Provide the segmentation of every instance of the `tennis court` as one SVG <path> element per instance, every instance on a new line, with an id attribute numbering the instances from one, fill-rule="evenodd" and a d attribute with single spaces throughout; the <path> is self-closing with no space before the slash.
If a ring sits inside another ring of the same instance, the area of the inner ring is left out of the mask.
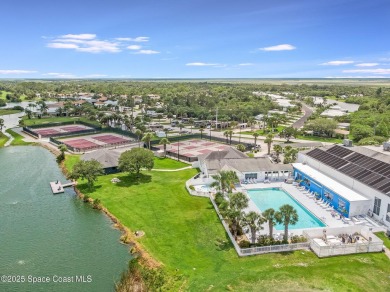
<path id="1" fill-rule="evenodd" d="M 92 128 L 84 125 L 78 124 L 73 124 L 75 125 L 67 126 L 55 126 L 33 129 L 35 128 L 30 128 L 30 130 L 43 138 L 56 137 L 54 136 L 68 135 L 74 133 L 76 134 L 80 132 L 86 131 L 86 132 L 90 131 L 91 132 L 96 130 Z"/>
<path id="2" fill-rule="evenodd" d="M 173 156 L 179 152 L 179 155 L 182 156 L 193 159 L 200 155 L 209 153 L 213 151 L 223 150 L 229 146 L 214 142 L 197 139 L 192 139 L 190 140 L 186 140 L 169 144 L 167 144 L 167 153 Z M 157 145 L 158 148 L 162 150 L 164 149 L 163 145 Z"/>
<path id="3" fill-rule="evenodd" d="M 65 144 L 71 151 L 78 152 L 83 152 L 97 149 L 99 148 L 114 147 L 131 144 L 133 141 L 131 138 L 114 133 L 96 134 L 89 135 L 84 135 L 80 137 L 67 138 L 59 139 L 59 141 Z"/>

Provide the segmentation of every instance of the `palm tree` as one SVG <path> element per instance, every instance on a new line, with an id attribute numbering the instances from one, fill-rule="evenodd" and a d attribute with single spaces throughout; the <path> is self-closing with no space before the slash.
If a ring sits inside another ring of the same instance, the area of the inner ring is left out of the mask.
<path id="1" fill-rule="evenodd" d="M 265 228 L 262 227 L 262 225 L 265 221 L 266 222 L 264 217 L 263 217 L 258 213 L 254 211 L 250 211 L 249 213 L 244 216 L 243 221 L 244 226 L 248 226 L 251 232 L 251 239 L 252 245 L 254 245 L 256 241 L 256 232 Z"/>
<path id="2" fill-rule="evenodd" d="M 223 134 L 226 138 L 226 143 L 228 143 L 229 131 L 230 130 L 226 130 L 226 132 L 225 130 Z"/>
<path id="3" fill-rule="evenodd" d="M 273 136 L 274 138 L 273 133 L 272 135 L 271 133 L 267 135 L 265 140 L 263 141 L 267 144 L 268 148 L 268 155 L 270 155 L 271 145 L 273 141 Z"/>
<path id="4" fill-rule="evenodd" d="M 164 128 L 163 130 L 165 133 L 166 139 L 168 137 L 169 129 L 168 128 Z"/>
<path id="5" fill-rule="evenodd" d="M 28 119 L 31 119 L 32 115 L 32 111 L 30 109 L 26 108 L 25 111 L 26 115 L 27 113 Z"/>
<path id="6" fill-rule="evenodd" d="M 167 138 L 162 138 L 159 143 L 159 144 L 163 144 L 164 148 L 164 157 L 166 157 L 166 145 L 171 143 L 170 142 Z"/>
<path id="7" fill-rule="evenodd" d="M 180 134 L 181 136 L 181 132 L 184 127 L 184 126 L 181 122 L 178 126 L 180 130 Z"/>
<path id="8" fill-rule="evenodd" d="M 228 223 L 233 233 L 235 240 L 237 240 L 237 233 L 241 222 L 244 216 L 242 210 L 248 206 L 248 202 L 249 200 L 245 194 L 239 192 L 237 193 L 229 194 L 229 200 L 221 204 L 221 214 Z"/>
<path id="9" fill-rule="evenodd" d="M 189 121 L 188 121 L 190 125 L 191 132 L 192 134 L 193 123 L 194 125 L 194 119 L 193 118 L 189 118 Z"/>
<path id="10" fill-rule="evenodd" d="M 276 225 L 275 211 L 273 208 L 269 208 L 262 212 L 262 216 L 264 217 L 266 222 L 268 222 L 269 228 L 269 237 L 272 238 L 273 236 L 273 226 Z"/>
<path id="11" fill-rule="evenodd" d="M 298 222 L 299 216 L 298 218 L 297 210 L 293 207 L 291 205 L 285 204 L 284 206 L 283 204 L 275 214 L 276 221 L 280 224 L 284 224 L 284 241 L 288 241 L 288 226 L 290 225 L 294 225 Z"/>
<path id="12" fill-rule="evenodd" d="M 135 134 L 138 138 L 138 141 L 139 147 L 140 149 L 140 144 L 141 138 L 143 134 L 144 133 L 140 130 L 138 128 L 135 132 Z"/>
<path id="13" fill-rule="evenodd" d="M 0 130 L 1 132 L 4 126 L 4 119 L 0 118 Z"/>
<path id="14" fill-rule="evenodd" d="M 273 148 L 274 152 L 275 150 L 276 157 L 276 161 L 278 164 L 279 160 L 279 157 L 282 152 L 283 152 L 283 148 L 279 145 L 274 145 Z"/>
<path id="15" fill-rule="evenodd" d="M 254 137 L 254 144 L 256 148 L 257 145 L 257 139 L 259 135 L 260 134 L 256 132 L 251 135 Z"/>
<path id="16" fill-rule="evenodd" d="M 248 125 L 251 127 L 251 131 L 253 131 L 255 126 L 257 123 L 256 119 L 254 119 L 256 118 L 252 116 L 248 118 Z"/>
<path id="17" fill-rule="evenodd" d="M 203 126 L 202 125 L 199 129 L 199 130 L 201 134 L 201 138 L 202 140 L 204 130 L 205 130 Z"/>
<path id="18" fill-rule="evenodd" d="M 64 154 L 68 149 L 66 145 L 64 144 L 60 144 L 58 147 L 59 151 L 60 150 L 62 157 Z"/>
<path id="19" fill-rule="evenodd" d="M 150 151 L 151 147 L 151 141 L 154 135 L 152 134 L 154 133 L 149 132 L 147 133 L 143 136 L 142 141 L 148 144 L 148 148 Z"/>
<path id="20" fill-rule="evenodd" d="M 226 171 L 220 170 L 217 174 L 212 176 L 213 180 L 214 178 L 214 182 L 212 182 L 210 186 L 215 188 L 220 191 L 224 194 L 225 192 L 230 193 L 234 188 L 234 184 L 239 182 L 239 180 L 235 171 Z"/>

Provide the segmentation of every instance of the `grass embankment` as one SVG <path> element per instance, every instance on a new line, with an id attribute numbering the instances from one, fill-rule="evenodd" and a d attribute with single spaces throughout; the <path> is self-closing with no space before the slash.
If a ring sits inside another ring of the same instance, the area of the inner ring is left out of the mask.
<path id="1" fill-rule="evenodd" d="M 176 280 L 172 290 L 204 291 L 208 290 L 217 291 L 231 290 L 244 291 L 281 291 L 313 291 L 317 290 L 336 291 L 386 291 L 390 284 L 390 267 L 388 258 L 383 254 L 365 254 L 319 259 L 312 253 L 307 251 L 270 254 L 243 258 L 239 258 L 229 241 L 221 224 L 211 204 L 207 198 L 191 197 L 185 190 L 184 183 L 197 172 L 192 169 L 176 172 L 143 172 L 139 181 L 126 173 L 121 173 L 99 177 L 93 190 L 89 191 L 85 183 L 81 181 L 78 187 L 82 192 L 94 198 L 99 198 L 104 206 L 126 226 L 133 230 L 142 230 L 146 234 L 139 241 L 152 256 L 163 264 L 168 275 Z M 114 177 L 118 177 L 122 182 L 115 184 L 109 182 Z M 72 165 L 73 161 L 67 161 L 66 165 Z"/>
<path id="2" fill-rule="evenodd" d="M 21 112 L 21 110 L 7 109 L 0 109 L 0 116 L 13 114 Z"/>
<path id="3" fill-rule="evenodd" d="M 154 169 L 178 169 L 183 168 L 189 166 L 189 164 L 183 163 L 183 162 L 167 158 L 157 158 L 157 156 L 154 160 Z"/>
<path id="4" fill-rule="evenodd" d="M 378 232 L 374 234 L 377 236 L 382 240 L 383 240 L 385 246 L 389 249 L 390 249 L 390 241 L 389 237 L 386 236 L 385 232 Z"/>
<path id="5" fill-rule="evenodd" d="M 57 117 L 39 118 L 27 119 L 29 118 L 25 115 L 22 119 L 24 123 L 25 126 L 29 126 L 46 124 L 55 123 L 69 122 L 70 121 L 75 122 L 80 121 L 91 124 L 99 126 L 99 123 L 96 121 L 91 121 L 86 118 L 82 117 Z"/>
<path id="6" fill-rule="evenodd" d="M 299 136 L 295 138 L 298 139 L 312 141 L 322 142 L 337 143 L 342 143 L 342 139 L 332 138 L 321 137 L 313 136 L 305 136 L 299 135 Z"/>
<path id="7" fill-rule="evenodd" d="M 0 131 L 0 147 L 3 147 L 6 142 L 7 142 L 9 138 Z"/>
<path id="8" fill-rule="evenodd" d="M 26 138 L 21 135 L 15 132 L 11 129 L 7 129 L 6 132 L 10 134 L 14 139 L 11 143 L 12 146 L 22 146 L 35 144 L 32 142 L 27 142 L 23 141 L 23 139 Z"/>

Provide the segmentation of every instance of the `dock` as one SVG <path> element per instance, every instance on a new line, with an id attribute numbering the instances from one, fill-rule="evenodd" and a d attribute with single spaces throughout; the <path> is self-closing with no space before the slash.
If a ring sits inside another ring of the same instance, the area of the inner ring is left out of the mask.
<path id="1" fill-rule="evenodd" d="M 57 182 L 50 182 L 50 186 L 52 190 L 53 194 L 65 193 L 64 192 L 64 188 L 67 187 L 73 186 L 76 184 L 73 182 L 63 184 L 59 181 L 55 181 Z"/>

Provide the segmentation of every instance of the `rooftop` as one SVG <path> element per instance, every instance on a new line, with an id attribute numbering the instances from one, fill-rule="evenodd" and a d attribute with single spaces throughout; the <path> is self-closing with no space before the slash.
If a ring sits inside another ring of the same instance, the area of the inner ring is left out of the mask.
<path id="1" fill-rule="evenodd" d="M 370 200 L 361 195 L 345 186 L 333 179 L 325 175 L 311 167 L 307 165 L 300 163 L 293 163 L 294 168 L 303 172 L 318 182 L 346 199 L 351 202 L 358 201 L 368 201 Z"/>

